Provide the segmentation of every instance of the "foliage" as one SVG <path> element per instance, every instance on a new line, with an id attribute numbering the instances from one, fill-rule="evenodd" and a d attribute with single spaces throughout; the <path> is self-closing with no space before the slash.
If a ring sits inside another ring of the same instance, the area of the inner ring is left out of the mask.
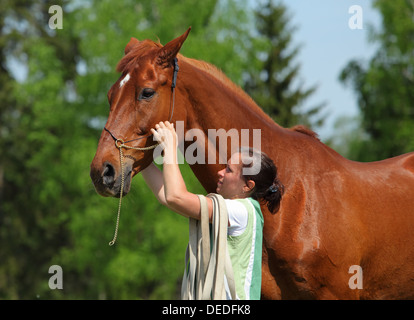
<path id="1" fill-rule="evenodd" d="M 383 19 L 382 30 L 373 33 L 372 39 L 380 45 L 378 51 L 368 64 L 361 61 L 353 60 L 343 70 L 340 77 L 344 83 L 352 85 L 356 93 L 361 114 L 362 127 L 366 133 L 365 138 L 354 141 L 355 148 L 351 152 L 349 156 L 354 159 L 365 161 L 378 160 L 394 156 L 414 150 L 414 93 L 413 89 L 414 81 L 414 25 L 413 21 L 414 11 L 414 2 L 407 0 L 398 0 L 394 1 L 376 0 L 375 7 L 381 12 Z"/>

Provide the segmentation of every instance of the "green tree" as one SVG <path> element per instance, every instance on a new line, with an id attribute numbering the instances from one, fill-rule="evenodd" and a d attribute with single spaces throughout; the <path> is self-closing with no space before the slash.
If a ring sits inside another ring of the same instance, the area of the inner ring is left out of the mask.
<path id="1" fill-rule="evenodd" d="M 3 244 L 0 253 L 0 296 L 4 298 L 33 298 L 43 295 L 47 287 L 47 272 L 52 260 L 59 247 L 67 243 L 70 235 L 65 228 L 68 218 L 67 206 L 72 203 L 72 195 L 78 195 L 76 167 L 69 165 L 68 148 L 74 147 L 75 141 L 82 136 L 82 127 L 77 119 L 76 110 L 66 108 L 66 97 L 69 93 L 71 80 L 74 76 L 76 54 L 66 47 L 69 43 L 76 49 L 76 42 L 69 29 L 61 33 L 58 39 L 48 27 L 48 5 L 46 1 L 33 1 L 19 2 L 7 1 L 2 3 L 2 32 L 1 41 L 2 79 L 7 79 L 6 85 L 1 87 L 0 95 L 9 97 L 1 102 L 1 145 L 3 152 L 0 161 L 0 167 L 4 168 L 1 208 L 0 238 Z M 24 62 L 27 73 L 27 79 L 20 83 L 15 80 L 9 67 L 11 59 Z"/>
<path id="2" fill-rule="evenodd" d="M 99 136 L 108 114 L 107 91 L 119 76 L 114 69 L 131 37 L 158 39 L 164 44 L 193 25 L 192 37 L 183 48 L 183 54 L 215 63 L 238 82 L 247 60 L 240 57 L 227 64 L 229 57 L 236 56 L 242 43 L 238 40 L 248 38 L 240 33 L 246 27 L 237 23 L 248 17 L 242 2 L 209 0 L 196 3 L 189 1 L 89 1 L 81 2 L 33 0 L 29 1 L 3 1 L 0 5 L 0 60 L 1 66 L 0 83 L 1 111 L 0 144 L 3 151 L 0 155 L 0 239 L 2 243 L 0 251 L 0 299 L 80 299 L 167 298 L 176 297 L 183 270 L 182 258 L 188 238 L 188 221 L 159 205 L 139 175 L 134 179 L 131 193 L 123 201 L 118 241 L 115 247 L 108 247 L 114 231 L 118 203 L 116 199 L 103 198 L 95 193 L 89 177 L 89 166 L 95 152 Z M 48 286 L 48 269 L 53 264 L 61 265 L 64 275 L 63 290 L 50 290 Z M 52 4 L 63 6 L 63 29 L 51 30 L 48 25 L 49 17 L 48 9 Z M 187 166 L 183 167 L 186 183 L 193 192 L 204 192 Z M 12 66 L 17 62 L 26 75 L 17 81 Z"/>
<path id="3" fill-rule="evenodd" d="M 394 1 L 376 0 L 373 6 L 380 11 L 382 18 L 382 29 L 372 33 L 372 40 L 379 45 L 378 51 L 368 63 L 356 60 L 349 62 L 342 72 L 340 78 L 344 83 L 352 86 L 356 93 L 361 114 L 361 124 L 366 134 L 364 139 L 360 139 L 354 143 L 354 147 L 351 151 L 350 157 L 357 160 L 366 161 L 378 160 L 394 156 L 414 150 L 414 93 L 412 89 L 414 84 L 414 25 L 413 21 L 414 11 L 414 1 L 408 0 L 398 0 Z"/>
<path id="4" fill-rule="evenodd" d="M 303 111 L 303 102 L 315 91 L 316 87 L 305 89 L 298 79 L 300 65 L 294 61 L 299 51 L 299 46 L 292 46 L 292 39 L 295 29 L 289 25 L 290 18 L 286 8 L 282 3 L 270 0 L 259 6 L 255 13 L 258 34 L 250 53 L 250 62 L 255 65 L 246 76 L 245 89 L 265 112 L 271 116 L 278 124 L 288 127 L 298 124 L 304 124 L 308 126 L 321 126 L 324 118 L 317 114 L 322 110 L 323 104 L 318 105 Z"/>

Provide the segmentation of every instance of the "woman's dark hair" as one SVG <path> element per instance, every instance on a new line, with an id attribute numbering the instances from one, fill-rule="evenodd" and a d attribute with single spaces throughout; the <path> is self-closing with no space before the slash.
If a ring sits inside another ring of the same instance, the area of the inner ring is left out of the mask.
<path id="1" fill-rule="evenodd" d="M 241 147 L 240 151 L 242 163 L 242 169 L 241 174 L 246 182 L 250 180 L 255 181 L 255 186 L 252 191 L 251 196 L 254 199 L 259 201 L 264 200 L 268 208 L 271 213 L 276 213 L 279 209 L 281 198 L 284 192 L 284 186 L 279 180 L 277 174 L 277 169 L 272 159 L 270 159 L 268 155 L 251 147 Z M 255 169 L 253 170 L 244 170 L 246 169 Z"/>

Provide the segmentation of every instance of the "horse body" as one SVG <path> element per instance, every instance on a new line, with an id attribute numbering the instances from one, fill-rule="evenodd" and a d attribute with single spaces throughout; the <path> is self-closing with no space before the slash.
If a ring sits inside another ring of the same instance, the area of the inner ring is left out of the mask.
<path id="1" fill-rule="evenodd" d="M 359 164 L 339 158 L 333 163 L 326 163 L 326 157 L 317 161 L 305 158 L 301 162 L 292 161 L 287 169 L 296 171 L 287 180 L 287 191 L 284 195 L 278 217 L 266 214 L 264 228 L 267 253 L 263 256 L 268 259 L 269 270 L 277 270 L 279 265 L 279 272 L 271 272 L 281 290 L 281 298 L 337 298 L 344 299 L 362 298 L 366 299 L 379 298 L 405 298 L 413 296 L 414 288 L 413 282 L 414 250 L 410 242 L 414 220 L 414 211 L 412 207 L 414 174 L 401 166 L 404 162 L 413 160 L 414 155 L 410 154 L 393 160 L 364 165 Z M 363 273 L 363 289 L 350 290 L 349 281 L 352 275 L 349 271 L 350 266 L 360 266 Z M 306 168 L 308 162 L 319 163 L 321 168 Z M 268 281 L 272 284 L 272 277 L 267 277 Z M 272 296 L 277 288 L 268 294 Z"/>
<path id="2" fill-rule="evenodd" d="M 361 163 L 347 160 L 318 140 L 311 131 L 301 127 L 290 129 L 283 128 L 275 123 L 239 88 L 232 83 L 219 71 L 211 65 L 178 55 L 180 70 L 177 82 L 176 105 L 172 122 L 183 121 L 185 132 L 196 128 L 205 133 L 205 139 L 184 143 L 185 150 L 193 143 L 201 143 L 206 155 L 205 164 L 195 163 L 190 167 L 207 192 L 216 192 L 217 172 L 224 166 L 218 162 L 208 163 L 207 156 L 214 145 L 208 135 L 208 129 L 237 129 L 261 129 L 261 147 L 274 161 L 278 169 L 278 174 L 285 188 L 279 211 L 272 215 L 263 205 L 264 227 L 262 297 L 266 299 L 351 299 L 414 298 L 414 247 L 411 243 L 413 239 L 414 215 L 414 153 L 372 163 Z M 94 161 L 91 166 L 91 177 L 101 195 L 116 195 L 116 174 L 120 172 L 116 160 L 117 151 L 111 139 L 103 132 Z M 163 46 L 154 43 L 145 50 L 137 47 L 137 52 L 145 52 L 146 60 L 140 62 L 142 70 L 150 69 L 159 74 L 153 81 L 165 83 L 171 72 L 163 59 L 161 70 L 156 66 L 157 56 L 176 56 L 188 33 Z M 169 98 L 166 90 L 156 84 L 150 84 L 158 90 L 157 102 L 162 112 L 148 114 L 148 106 L 141 111 L 147 124 L 139 126 L 141 134 L 161 120 L 167 120 Z M 152 152 L 131 152 L 136 161 L 128 160 L 132 177 L 148 165 L 152 159 Z M 353 275 L 349 270 L 351 266 L 358 266 L 362 272 L 362 289 L 352 289 L 349 284 Z M 130 119 L 121 119 L 119 114 L 110 114 L 107 125 L 115 123 L 125 130 L 134 127 Z M 114 184 L 102 186 L 103 177 L 107 172 L 109 162 L 113 170 Z M 115 90 L 116 102 L 123 101 L 118 96 L 125 96 L 119 88 L 118 81 L 111 90 Z M 126 54 L 133 50 L 134 44 L 130 42 L 126 49 Z M 150 138 L 142 142 L 150 145 Z M 111 113 L 122 107 L 111 108 Z M 231 156 L 230 145 L 226 155 Z M 218 145 L 215 150 L 218 159 Z"/>
<path id="3" fill-rule="evenodd" d="M 206 133 L 209 128 L 246 129 L 262 128 L 262 149 L 270 155 L 277 165 L 280 178 L 286 188 L 279 212 L 274 216 L 263 207 L 265 221 L 264 240 L 263 297 L 268 298 L 383 298 L 412 297 L 414 292 L 414 282 L 407 286 L 407 276 L 414 279 L 414 248 L 409 241 L 414 223 L 414 153 L 382 161 L 370 163 L 361 163 L 347 160 L 323 144 L 309 133 L 282 128 L 269 119 L 248 97 L 234 97 L 234 87 L 221 83 L 219 79 L 210 78 L 210 73 L 206 70 L 204 76 L 182 78 L 180 87 L 185 88 L 186 94 L 180 104 L 188 106 L 187 129 L 200 128 Z M 194 172 L 208 192 L 214 192 L 216 185 L 216 173 L 220 168 L 213 164 L 191 166 Z M 349 268 L 355 264 L 363 269 L 363 290 L 352 290 L 349 286 Z M 181 57 L 183 73 L 193 75 L 203 71 Z M 216 86 L 207 85 L 215 80 L 219 82 Z M 390 290 L 393 286 L 397 291 Z"/>

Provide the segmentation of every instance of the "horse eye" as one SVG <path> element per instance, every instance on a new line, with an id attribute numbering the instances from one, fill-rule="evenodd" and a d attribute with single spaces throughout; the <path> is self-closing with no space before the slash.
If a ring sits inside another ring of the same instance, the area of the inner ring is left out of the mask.
<path id="1" fill-rule="evenodd" d="M 139 100 L 148 100 L 152 98 L 154 96 L 155 92 L 153 89 L 149 88 L 144 88 L 141 92 L 139 96 Z"/>

